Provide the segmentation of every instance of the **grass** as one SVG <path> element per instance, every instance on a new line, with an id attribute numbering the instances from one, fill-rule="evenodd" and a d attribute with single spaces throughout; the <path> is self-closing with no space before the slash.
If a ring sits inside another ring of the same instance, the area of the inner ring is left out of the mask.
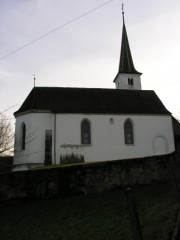
<path id="1" fill-rule="evenodd" d="M 7 240 L 80 240 L 132 240 L 131 229 L 125 193 L 120 189 L 115 191 L 84 196 L 77 196 L 60 199 L 50 199 L 31 201 L 17 201 L 1 204 L 0 211 L 0 240 Z M 133 190 L 137 205 L 144 240 L 163 240 L 168 239 L 168 233 L 172 230 L 178 206 L 175 194 L 171 184 L 158 184 L 146 186 L 138 187 Z"/>

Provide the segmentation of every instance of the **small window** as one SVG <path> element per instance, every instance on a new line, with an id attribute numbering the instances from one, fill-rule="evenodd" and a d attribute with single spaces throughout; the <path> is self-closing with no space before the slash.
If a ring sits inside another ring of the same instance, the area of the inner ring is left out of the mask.
<path id="1" fill-rule="evenodd" d="M 134 137 L 133 130 L 133 126 L 130 120 L 129 119 L 127 120 L 126 121 L 124 125 L 124 132 L 125 144 L 134 144 Z"/>
<path id="2" fill-rule="evenodd" d="M 21 128 L 21 149 L 24 150 L 25 150 L 25 146 L 26 134 L 26 127 L 25 123 L 22 123 Z"/>
<path id="3" fill-rule="evenodd" d="M 85 120 L 82 121 L 81 126 L 81 144 L 86 144 L 84 145 L 88 144 L 91 144 L 91 127 L 89 121 L 85 119 Z"/>
<path id="4" fill-rule="evenodd" d="M 128 85 L 132 87 L 134 84 L 133 78 L 128 78 Z"/>

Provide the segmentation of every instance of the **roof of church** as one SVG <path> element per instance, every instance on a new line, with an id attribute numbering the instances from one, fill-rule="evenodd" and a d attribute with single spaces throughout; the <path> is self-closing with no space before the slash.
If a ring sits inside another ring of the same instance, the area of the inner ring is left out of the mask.
<path id="1" fill-rule="evenodd" d="M 123 23 L 122 36 L 121 45 L 120 58 L 118 74 L 117 75 L 120 73 L 127 73 L 138 74 L 142 74 L 135 69 L 133 61 L 129 44 L 126 28 L 124 18 L 124 11 L 123 13 Z"/>
<path id="2" fill-rule="evenodd" d="M 72 88 L 50 87 L 34 87 L 31 91 L 18 111 L 15 112 L 14 115 L 22 114 L 28 111 L 49 111 L 55 113 L 81 113 L 104 114 L 170 114 L 153 90 L 128 90 L 112 89 L 90 88 Z"/>

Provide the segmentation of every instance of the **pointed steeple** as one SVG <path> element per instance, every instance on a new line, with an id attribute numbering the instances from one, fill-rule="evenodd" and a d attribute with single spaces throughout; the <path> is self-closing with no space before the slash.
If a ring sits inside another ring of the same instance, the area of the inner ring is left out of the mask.
<path id="1" fill-rule="evenodd" d="M 142 73 L 139 72 L 135 69 L 132 57 L 128 39 L 125 23 L 124 17 L 124 13 L 123 4 L 122 5 L 122 16 L 123 20 L 122 37 L 121 44 L 120 59 L 118 72 L 114 80 L 115 84 L 117 89 L 122 89 L 137 90 L 141 90 L 141 81 L 140 77 Z"/>
<path id="2" fill-rule="evenodd" d="M 118 73 L 129 73 L 142 74 L 136 70 L 134 66 L 133 61 L 129 44 L 126 28 L 124 18 L 124 10 L 123 12 L 122 10 L 123 22 L 122 39 L 121 46 L 120 61 L 119 65 L 119 69 Z M 123 10 L 123 8 L 121 9 Z"/>

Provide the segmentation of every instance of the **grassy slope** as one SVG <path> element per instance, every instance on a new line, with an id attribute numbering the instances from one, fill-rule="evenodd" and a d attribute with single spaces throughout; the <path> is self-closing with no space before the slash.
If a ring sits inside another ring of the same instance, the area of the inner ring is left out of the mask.
<path id="1" fill-rule="evenodd" d="M 0 212 L 0 240 L 42 240 L 93 240 L 128 240 L 132 239 L 126 199 L 124 192 L 120 190 L 117 190 L 112 192 L 82 196 L 78 196 L 61 199 L 40 200 L 31 202 L 14 202 L 9 204 L 1 205 Z M 175 213 L 177 209 L 176 198 L 171 185 L 165 184 L 161 184 L 157 185 L 139 187 L 134 190 L 134 194 L 136 199 L 144 240 L 156 240 L 167 239 L 167 234 L 171 229 L 175 219 Z"/>

